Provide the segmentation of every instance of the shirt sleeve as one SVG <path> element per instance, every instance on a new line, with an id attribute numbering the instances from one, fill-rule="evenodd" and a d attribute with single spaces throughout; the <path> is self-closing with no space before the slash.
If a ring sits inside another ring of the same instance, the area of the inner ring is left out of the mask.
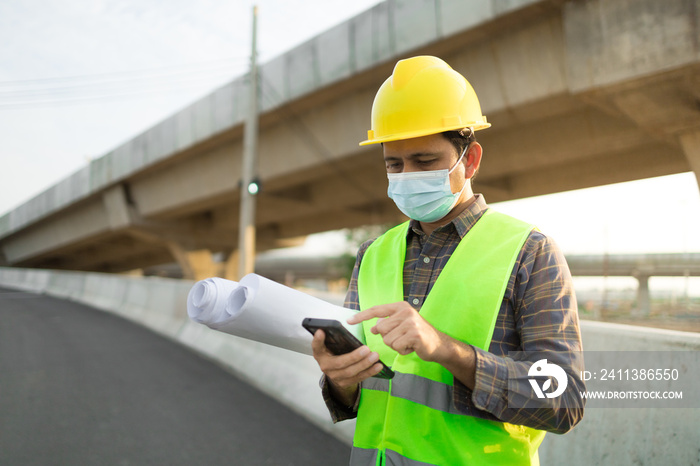
<path id="1" fill-rule="evenodd" d="M 331 394 L 329 382 L 324 374 L 321 378 L 320 383 L 323 398 L 332 420 L 335 423 L 345 420 L 356 418 L 359 404 L 360 394 L 359 390 L 353 406 L 346 406 L 336 400 Z M 373 240 L 364 243 L 359 249 L 353 269 L 344 303 L 344 307 L 358 311 L 360 310 L 359 299 L 357 284 L 360 263 L 365 252 Z"/>
<path id="2" fill-rule="evenodd" d="M 533 232 L 525 243 L 516 266 L 515 284 L 510 298 L 504 299 L 503 306 L 511 306 L 520 340 L 520 347 L 509 355 L 499 356 L 475 347 L 476 361 L 475 387 L 471 393 L 471 400 L 476 408 L 489 413 L 501 421 L 559 433 L 569 432 L 583 417 L 584 402 L 578 394 L 586 389 L 580 375 L 582 369 L 581 344 L 577 307 L 570 271 L 562 253 L 553 240 L 538 232 Z M 544 357 L 563 368 L 567 376 L 567 388 L 561 396 L 543 401 L 534 396 L 528 373 L 531 366 Z M 470 391 L 462 386 L 462 396 Z"/>

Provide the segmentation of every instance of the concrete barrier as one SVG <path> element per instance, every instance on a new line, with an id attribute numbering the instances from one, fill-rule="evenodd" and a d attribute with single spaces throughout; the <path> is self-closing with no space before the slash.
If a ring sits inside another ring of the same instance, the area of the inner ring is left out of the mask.
<path id="1" fill-rule="evenodd" d="M 613 465 L 700 464 L 700 409 L 660 408 L 587 408 L 582 422 L 570 432 L 563 436 L 551 434 L 546 436 L 540 449 L 540 460 L 543 465 L 570 464 L 591 465 L 608 464 Z M 581 329 L 584 351 L 700 351 L 700 333 L 685 332 L 592 321 L 581 321 Z M 700 374 L 691 374 L 699 383 Z"/>
<path id="2" fill-rule="evenodd" d="M 354 430 L 354 422 L 332 425 L 317 385 L 321 374 L 316 363 L 311 357 L 221 333 L 189 320 L 186 309 L 186 299 L 193 282 L 152 277 L 134 277 L 109 274 L 10 268 L 0 268 L 0 285 L 68 299 L 119 315 L 185 345 L 222 365 L 261 390 L 287 405 L 308 419 L 342 440 L 351 441 Z"/>
<path id="3" fill-rule="evenodd" d="M 0 285 L 69 299 L 120 315 L 181 343 L 222 365 L 339 438 L 351 443 L 355 422 L 345 422 L 334 426 L 329 420 L 317 383 L 321 374 L 314 360 L 307 356 L 217 332 L 188 320 L 186 310 L 186 296 L 194 282 L 150 277 L 144 278 L 106 274 L 9 268 L 0 268 Z M 700 433 L 700 409 L 667 409 L 600 408 L 586 410 L 584 420 L 571 432 L 563 436 L 547 434 L 540 450 L 541 464 L 589 465 L 594 464 L 698 464 L 700 460 Z M 700 334 L 588 321 L 582 321 L 581 326 L 584 349 L 588 351 L 656 351 L 673 350 L 700 351 Z"/>

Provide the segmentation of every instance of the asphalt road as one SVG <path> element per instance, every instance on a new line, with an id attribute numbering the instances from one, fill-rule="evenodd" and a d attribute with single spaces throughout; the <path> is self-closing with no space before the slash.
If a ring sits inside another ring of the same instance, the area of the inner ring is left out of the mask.
<path id="1" fill-rule="evenodd" d="M 348 464 L 350 448 L 273 399 L 258 391 L 222 368 L 179 345 L 119 317 L 68 301 L 0 288 L 0 465 L 321 465 Z"/>

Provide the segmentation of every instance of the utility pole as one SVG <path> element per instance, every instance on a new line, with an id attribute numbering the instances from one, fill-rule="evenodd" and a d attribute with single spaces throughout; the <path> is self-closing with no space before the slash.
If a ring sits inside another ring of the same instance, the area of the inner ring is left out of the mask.
<path id="1" fill-rule="evenodd" d="M 254 271 L 256 240 L 255 217 L 255 196 L 258 186 L 254 182 L 256 165 L 258 130 L 258 81 L 257 58 L 257 6 L 253 6 L 253 13 L 252 44 L 251 63 L 249 78 L 249 109 L 244 129 L 243 144 L 241 195 L 239 230 L 239 279 L 245 275 Z"/>

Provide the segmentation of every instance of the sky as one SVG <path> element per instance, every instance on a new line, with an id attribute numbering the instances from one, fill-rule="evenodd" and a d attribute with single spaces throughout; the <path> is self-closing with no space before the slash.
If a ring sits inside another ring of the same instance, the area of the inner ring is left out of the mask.
<path id="1" fill-rule="evenodd" d="M 79 169 L 244 72 L 249 64 L 253 4 L 258 6 L 258 58 L 261 64 L 380 2 L 376 0 L 332 1 L 322 0 L 128 0 L 2 0 L 0 6 L 0 216 Z M 497 204 L 498 209 L 533 223 L 556 240 L 567 254 L 700 252 L 700 196 L 694 174 L 686 173 Z M 307 250 L 337 250 L 339 241 L 331 235 L 312 236 Z"/>
<path id="2" fill-rule="evenodd" d="M 325 0 L 102 0 L 1 0 L 0 5 L 0 215 L 27 201 L 47 188 L 181 109 L 246 72 L 250 64 L 253 4 L 258 6 L 258 63 L 264 63 L 299 44 L 377 4 L 380 0 L 331 1 Z"/>

